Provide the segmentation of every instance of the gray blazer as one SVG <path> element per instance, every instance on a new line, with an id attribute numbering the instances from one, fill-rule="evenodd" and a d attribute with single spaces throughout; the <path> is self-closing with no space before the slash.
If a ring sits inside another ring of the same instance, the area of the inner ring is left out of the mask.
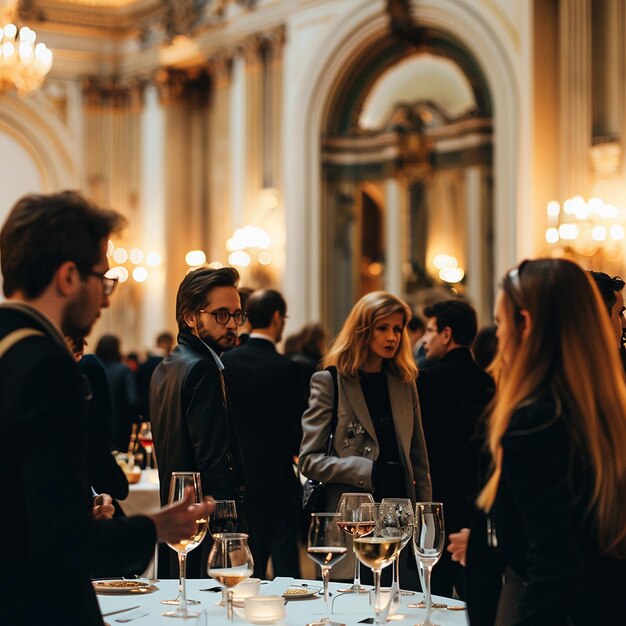
<path id="1" fill-rule="evenodd" d="M 341 494 L 350 491 L 362 491 L 373 492 L 374 488 L 371 479 L 373 464 L 379 455 L 379 446 L 375 431 L 359 381 L 338 375 L 339 400 L 338 405 L 338 419 L 331 457 L 326 454 L 333 404 L 333 387 L 331 375 L 327 370 L 313 374 L 308 408 L 302 417 L 303 433 L 299 464 L 301 473 L 306 477 L 329 484 L 328 510 L 334 510 Z M 429 501 L 432 495 L 427 453 L 423 432 L 417 392 L 415 382 L 404 383 L 392 374 L 387 373 L 389 395 L 400 454 L 405 471 L 406 492 L 413 501 Z"/>

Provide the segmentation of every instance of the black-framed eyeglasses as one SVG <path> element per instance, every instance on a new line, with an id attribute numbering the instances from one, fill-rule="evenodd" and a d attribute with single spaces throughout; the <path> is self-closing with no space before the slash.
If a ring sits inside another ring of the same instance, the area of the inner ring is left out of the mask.
<path id="1" fill-rule="evenodd" d="M 217 324 L 226 326 L 232 318 L 237 326 L 242 326 L 246 323 L 247 316 L 246 312 L 242 310 L 236 310 L 233 314 L 224 309 L 219 309 L 215 311 L 207 311 L 204 309 L 200 309 L 199 312 L 206 313 L 213 316 Z"/>
<path id="2" fill-rule="evenodd" d="M 108 297 L 112 294 L 119 280 L 119 277 L 110 277 L 105 275 L 107 274 L 93 271 L 87 271 L 83 272 L 80 272 L 84 275 L 97 277 L 101 280 L 102 284 L 103 291 L 103 295 Z"/>

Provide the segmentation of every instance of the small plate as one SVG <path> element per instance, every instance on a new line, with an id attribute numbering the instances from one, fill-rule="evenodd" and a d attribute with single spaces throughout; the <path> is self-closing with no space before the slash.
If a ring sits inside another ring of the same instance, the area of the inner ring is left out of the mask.
<path id="1" fill-rule="evenodd" d="M 108 580 L 96 581 L 91 582 L 96 593 L 117 595 L 140 594 L 152 593 L 158 589 L 150 583 L 131 580 Z"/>
<path id="2" fill-rule="evenodd" d="M 316 587 L 296 585 L 292 585 L 281 595 L 287 600 L 298 600 L 311 597 L 317 595 L 321 591 L 322 587 Z"/>

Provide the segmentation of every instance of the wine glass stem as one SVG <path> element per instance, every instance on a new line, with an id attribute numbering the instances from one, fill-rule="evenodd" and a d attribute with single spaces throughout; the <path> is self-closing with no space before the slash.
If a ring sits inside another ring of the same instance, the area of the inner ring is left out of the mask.
<path id="1" fill-rule="evenodd" d="M 399 551 L 396 557 L 393 567 L 393 573 L 392 586 L 394 582 L 398 589 L 400 589 L 400 561 L 401 551 Z"/>
<path id="2" fill-rule="evenodd" d="M 426 615 L 424 620 L 424 624 L 430 624 L 430 618 L 432 606 L 431 589 L 431 580 L 432 566 L 424 565 L 423 571 L 424 579 L 424 586 L 426 609 Z"/>
<path id="3" fill-rule="evenodd" d="M 353 585 L 354 588 L 359 588 L 361 587 L 360 580 L 360 562 L 358 558 L 355 558 L 354 578 Z"/>
<path id="4" fill-rule="evenodd" d="M 380 617 L 381 610 L 380 605 L 380 590 L 381 570 L 372 570 L 373 574 L 375 589 L 375 598 L 374 603 L 375 615 L 374 624 L 382 624 Z"/>
<path id="5" fill-rule="evenodd" d="M 322 567 L 322 573 L 324 593 L 325 609 L 326 614 L 329 618 L 332 613 L 332 607 L 330 601 L 329 591 L 329 587 L 330 567 Z"/>
<path id="6" fill-rule="evenodd" d="M 178 553 L 179 571 L 179 612 L 187 612 L 186 585 L 186 554 L 180 552 Z"/>

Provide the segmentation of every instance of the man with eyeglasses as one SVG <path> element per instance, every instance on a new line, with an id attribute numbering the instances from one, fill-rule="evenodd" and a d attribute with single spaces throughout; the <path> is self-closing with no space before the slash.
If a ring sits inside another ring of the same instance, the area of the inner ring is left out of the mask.
<path id="1" fill-rule="evenodd" d="M 73 191 L 54 194 L 25 196 L 15 204 L 0 232 L 0 256 L 7 302 L 0 306 L 0 439 L 4 445 L 0 457 L 0 536 L 6 538 L 0 563 L 0 625 L 63 624 L 70 626 L 103 625 L 101 613 L 89 576 L 102 568 L 117 572 L 144 570 L 153 554 L 155 541 L 177 542 L 195 532 L 197 515 L 210 513 L 209 505 L 200 505 L 203 510 L 190 508 L 191 498 L 153 515 L 108 520 L 92 509 L 92 493 L 88 483 L 86 420 L 87 390 L 65 337 L 86 337 L 103 309 L 109 306 L 109 298 L 116 282 L 105 277 L 108 267 L 106 248 L 108 237 L 126 222 L 117 212 L 100 209 Z M 44 581 L 33 598 L 31 583 L 33 575 Z"/>
<path id="2" fill-rule="evenodd" d="M 153 437 L 159 472 L 162 505 L 168 502 L 170 476 L 173 471 L 200 471 L 204 495 L 220 499 L 235 500 L 238 504 L 240 530 L 243 524 L 241 509 L 244 493 L 243 465 L 235 430 L 230 421 L 220 355 L 234 346 L 237 338 L 237 329 L 245 322 L 246 314 L 241 308 L 237 287 L 239 276 L 234 268 L 227 267 L 218 269 L 203 268 L 188 273 L 179 287 L 176 302 L 176 316 L 179 330 L 177 346 L 162 360 L 153 373 L 150 384 L 150 412 Z M 191 578 L 207 577 L 206 564 L 211 542 L 208 536 L 199 548 L 187 556 L 187 575 Z M 176 576 L 177 560 L 170 553 L 170 576 Z"/>

